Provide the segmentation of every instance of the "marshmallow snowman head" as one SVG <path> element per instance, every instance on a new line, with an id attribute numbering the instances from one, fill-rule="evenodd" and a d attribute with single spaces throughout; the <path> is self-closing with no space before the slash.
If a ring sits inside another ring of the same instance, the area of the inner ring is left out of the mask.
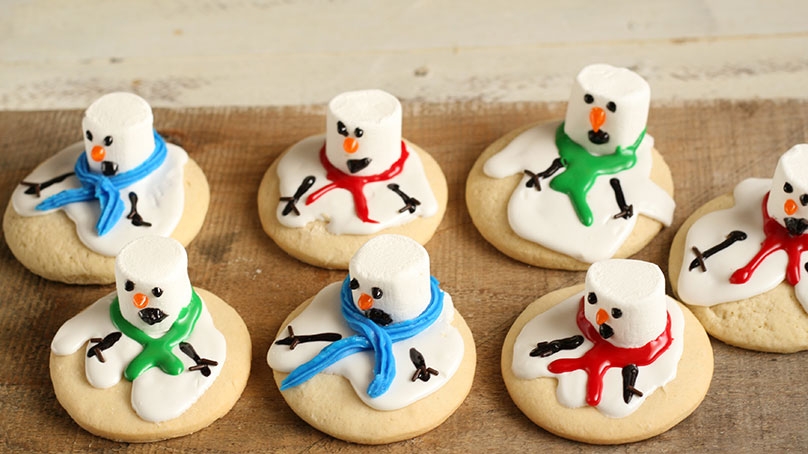
<path id="1" fill-rule="evenodd" d="M 799 144 L 786 151 L 779 160 L 772 181 L 772 185 L 766 207 L 769 215 L 782 225 L 787 228 L 792 235 L 799 235 L 805 232 L 808 227 L 808 144 Z"/>
<path id="2" fill-rule="evenodd" d="M 102 96 L 89 106 L 82 121 L 85 151 L 91 171 L 111 176 L 135 168 L 151 155 L 155 147 L 153 132 L 153 117 L 151 108 L 145 100 L 135 94 L 122 92 L 116 92 Z"/>
<path id="3" fill-rule="evenodd" d="M 397 235 L 380 235 L 370 240 L 361 247 L 352 258 L 349 265 L 350 286 L 354 303 L 364 314 L 380 325 L 395 323 L 415 318 L 425 310 L 431 299 L 431 292 L 429 256 L 423 246 L 408 237 Z"/>
<path id="4" fill-rule="evenodd" d="M 664 276 L 657 265 L 637 260 L 619 259 L 609 259 L 592 264 L 587 272 L 585 283 L 584 308 L 585 317 L 606 341 L 620 348 L 634 348 L 642 346 L 655 339 L 664 331 L 667 324 L 667 313 Z"/>
<path id="5" fill-rule="evenodd" d="M 187 254 L 182 245 L 174 239 L 155 236 L 145 236 L 131 242 L 122 248 L 115 262 L 116 289 L 121 313 L 125 319 L 147 334 L 155 338 L 164 335 L 174 323 L 182 310 L 191 301 L 192 289 L 187 272 Z"/>
<path id="6" fill-rule="evenodd" d="M 386 92 L 374 89 L 348 92 L 338 95 L 329 102 L 327 113 L 326 142 L 326 155 L 330 163 L 345 174 L 357 176 L 367 176 L 381 173 L 389 169 L 401 156 L 401 133 L 402 111 L 398 99 Z"/>
<path id="7" fill-rule="evenodd" d="M 634 143 L 646 126 L 650 100 L 650 88 L 647 82 L 637 74 L 625 68 L 619 68 L 604 64 L 595 64 L 583 68 L 575 78 L 566 112 L 564 130 L 571 139 L 585 148 L 592 154 L 601 155 L 613 153 L 618 146 L 627 147 Z"/>

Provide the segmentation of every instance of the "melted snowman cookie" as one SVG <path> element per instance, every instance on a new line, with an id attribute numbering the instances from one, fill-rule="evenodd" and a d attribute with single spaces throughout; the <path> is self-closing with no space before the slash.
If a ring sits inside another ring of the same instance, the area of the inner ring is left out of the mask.
<path id="1" fill-rule="evenodd" d="M 666 296 L 664 276 L 656 265 L 633 260 L 611 259 L 593 264 L 588 270 L 585 285 L 556 291 L 534 302 L 519 317 L 507 335 L 503 348 L 502 371 L 508 391 L 516 404 L 532 421 L 549 431 L 566 438 L 597 444 L 618 444 L 646 439 L 668 430 L 695 410 L 707 392 L 712 375 L 712 350 L 706 334 L 693 316 L 674 300 Z"/>
<path id="2" fill-rule="evenodd" d="M 808 166 L 808 145 L 802 144 L 795 146 L 782 155 L 778 162 L 772 179 L 746 179 L 738 184 L 731 195 L 723 195 L 707 203 L 687 219 L 675 236 L 671 249 L 669 268 L 674 291 L 688 304 L 710 334 L 730 344 L 754 350 L 788 353 L 808 349 L 808 282 L 805 278 L 807 258 L 802 256 L 808 245 L 808 181 L 805 177 L 805 170 Z"/>
<path id="3" fill-rule="evenodd" d="M 185 435 L 205 427 L 228 412 L 238 399 L 246 383 L 250 367 L 250 339 L 244 323 L 235 311 L 212 293 L 191 287 L 187 272 L 187 257 L 181 244 L 171 238 L 143 237 L 125 246 L 116 260 L 116 292 L 105 296 L 65 323 L 57 332 L 51 345 L 50 369 L 55 393 L 60 403 L 80 426 L 97 435 L 115 440 L 135 442 L 153 441 Z"/>
<path id="4" fill-rule="evenodd" d="M 34 273 L 46 278 L 71 283 L 109 283 L 114 281 L 114 257 L 126 243 L 144 235 L 172 236 L 187 245 L 200 229 L 208 207 L 209 189 L 203 172 L 181 147 L 168 143 L 154 130 L 151 108 L 142 98 L 130 93 L 111 93 L 98 99 L 86 110 L 82 125 L 83 142 L 71 145 L 43 163 L 24 179 L 15 190 L 5 213 L 3 227 L 9 247 L 20 262 Z"/>
<path id="5" fill-rule="evenodd" d="M 331 284 L 303 304 L 287 318 L 270 348 L 267 357 L 283 396 L 294 411 L 312 426 L 337 438 L 364 444 L 380 444 L 412 438 L 436 427 L 452 414 L 468 394 L 474 374 L 476 353 L 471 334 L 463 319 L 453 306 L 451 296 L 439 288 L 437 281 L 429 275 L 429 258 L 424 248 L 412 239 L 397 235 L 382 235 L 369 241 L 352 257 L 348 276 L 344 281 Z"/>
<path id="6" fill-rule="evenodd" d="M 590 263 L 613 257 L 626 257 L 635 253 L 651 240 L 662 227 L 671 224 L 675 204 L 672 198 L 673 186 L 669 169 L 654 148 L 653 138 L 645 130 L 651 92 L 646 81 L 631 71 L 606 65 L 592 65 L 583 69 L 575 79 L 564 120 L 537 124 L 508 134 L 487 148 L 474 165 L 467 180 L 466 200 L 472 220 L 484 237 L 503 253 L 528 264 L 558 269 L 585 269 Z"/>
<path id="7" fill-rule="evenodd" d="M 370 238 L 380 233 L 396 233 L 408 236 L 423 244 L 431 238 L 445 212 L 447 193 L 445 177 L 434 159 L 421 149 L 401 137 L 401 105 L 395 97 L 380 90 L 365 90 L 340 94 L 329 102 L 326 121 L 326 134 L 309 137 L 293 145 L 274 162 L 264 176 L 258 194 L 259 213 L 264 230 L 287 253 L 305 262 L 321 267 L 345 269 L 352 255 Z"/>

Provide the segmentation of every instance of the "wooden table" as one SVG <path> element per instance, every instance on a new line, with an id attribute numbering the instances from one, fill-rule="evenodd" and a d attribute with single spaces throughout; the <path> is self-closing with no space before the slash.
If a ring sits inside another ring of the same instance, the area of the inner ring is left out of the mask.
<path id="1" fill-rule="evenodd" d="M 157 110 L 155 125 L 171 139 L 180 143 L 206 172 L 212 191 L 211 207 L 201 233 L 189 247 L 191 282 L 221 296 L 240 312 L 251 332 L 253 345 L 252 375 L 241 399 L 226 417 L 194 435 L 153 445 L 125 445 L 97 438 L 79 428 L 55 400 L 48 373 L 49 344 L 60 324 L 110 290 L 112 286 L 70 286 L 44 280 L 26 271 L 14 258 L 3 241 L 0 245 L 0 408 L 0 450 L 23 451 L 151 450 L 158 446 L 180 451 L 372 451 L 385 452 L 449 450 L 460 451 L 579 450 L 592 448 L 558 438 L 533 425 L 511 402 L 500 376 L 500 351 L 506 331 L 525 306 L 548 291 L 582 282 L 584 273 L 545 270 L 521 264 L 503 255 L 483 240 L 472 224 L 464 204 L 465 177 L 477 156 L 495 139 L 519 125 L 564 115 L 562 104 L 405 103 L 404 135 L 433 154 L 447 175 L 450 193 L 447 215 L 428 247 L 434 272 L 470 325 L 477 345 L 478 365 L 472 392 L 458 411 L 436 430 L 409 441 L 373 448 L 348 444 L 318 432 L 301 421 L 284 403 L 265 361 L 266 352 L 282 320 L 293 308 L 328 283 L 341 279 L 345 272 L 318 269 L 301 263 L 283 253 L 263 232 L 257 217 L 256 192 L 262 174 L 279 153 L 299 139 L 324 129 L 324 107 Z M 739 179 L 749 176 L 770 177 L 780 154 L 794 144 L 808 141 L 808 103 L 801 101 L 717 102 L 651 108 L 649 130 L 674 173 L 677 206 L 675 222 L 635 258 L 656 262 L 666 272 L 668 250 L 673 234 L 688 214 L 708 200 L 731 189 Z M 803 449 L 808 445 L 805 353 L 783 355 L 749 352 L 714 341 L 715 373 L 707 398 L 693 415 L 665 434 L 638 444 L 601 449 L 610 451 L 763 450 Z M 39 162 L 80 137 L 81 111 L 43 111 L 39 112 L 0 112 L 0 200 L 8 200 L 15 185 Z"/>

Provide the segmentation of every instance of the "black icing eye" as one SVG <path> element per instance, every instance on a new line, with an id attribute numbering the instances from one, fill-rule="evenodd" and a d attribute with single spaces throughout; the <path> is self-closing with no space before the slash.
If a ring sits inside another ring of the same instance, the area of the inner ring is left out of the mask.
<path id="1" fill-rule="evenodd" d="M 113 143 L 113 139 L 112 136 L 106 136 L 103 140 L 103 142 L 105 146 L 109 146 Z"/>
<path id="2" fill-rule="evenodd" d="M 589 304 L 596 304 L 597 302 L 597 297 L 594 292 L 590 292 L 587 296 L 587 300 Z"/>
<path id="3" fill-rule="evenodd" d="M 792 185 L 787 182 L 786 182 L 783 187 L 783 191 L 787 193 L 791 193 L 793 192 L 793 188 Z"/>
<path id="4" fill-rule="evenodd" d="M 354 133 L 357 138 L 361 138 L 363 136 L 364 132 L 361 128 L 356 128 L 354 132 Z"/>
<path id="5" fill-rule="evenodd" d="M 584 101 L 588 104 L 590 104 L 594 102 L 594 97 L 590 94 L 585 94 L 584 97 Z"/>
<path id="6" fill-rule="evenodd" d="M 131 280 L 127 280 L 125 283 L 124 287 L 126 291 L 133 291 L 135 287 L 135 285 Z"/>
<path id="7" fill-rule="evenodd" d="M 617 107 L 615 103 L 610 101 L 606 106 L 608 110 L 614 113 L 615 112 Z"/>
<path id="8" fill-rule="evenodd" d="M 359 288 L 359 282 L 355 278 L 350 281 L 349 285 L 352 290 L 355 290 Z"/>
<path id="9" fill-rule="evenodd" d="M 800 196 L 800 203 L 804 206 L 808 205 L 808 194 L 804 194 Z"/>
<path id="10" fill-rule="evenodd" d="M 93 135 L 90 130 L 87 130 L 85 133 L 87 140 L 92 141 L 93 139 Z"/>
<path id="11" fill-rule="evenodd" d="M 383 295 L 383 293 L 381 289 L 377 287 L 373 287 L 371 291 L 372 295 L 374 299 L 380 299 Z"/>
<path id="12" fill-rule="evenodd" d="M 348 132 L 347 128 L 343 122 L 339 121 L 337 123 L 337 132 L 341 135 L 347 137 L 349 133 Z"/>
<path id="13" fill-rule="evenodd" d="M 158 287 L 154 287 L 152 290 L 152 294 L 156 297 L 160 297 L 163 293 L 163 291 L 162 289 Z"/>
<path id="14" fill-rule="evenodd" d="M 622 317 L 623 314 L 621 310 L 617 308 L 613 308 L 611 312 L 612 317 L 616 319 Z"/>

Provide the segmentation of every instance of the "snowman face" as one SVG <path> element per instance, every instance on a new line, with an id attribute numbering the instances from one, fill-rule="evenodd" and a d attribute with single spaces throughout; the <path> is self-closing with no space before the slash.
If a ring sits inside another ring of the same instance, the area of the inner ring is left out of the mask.
<path id="1" fill-rule="evenodd" d="M 130 243 L 122 249 L 116 260 L 115 274 L 116 278 L 116 288 L 121 312 L 125 319 L 152 337 L 158 337 L 166 333 L 176 320 L 183 308 L 191 301 L 191 286 L 187 273 L 187 258 L 184 248 L 174 239 L 158 237 L 144 237 Z"/>
<path id="2" fill-rule="evenodd" d="M 95 172 L 110 176 L 130 170 L 144 161 L 154 151 L 154 140 L 152 128 L 153 120 L 151 108 L 142 98 L 130 93 L 112 93 L 99 98 L 88 108 L 82 121 L 82 131 L 85 149 L 90 169 Z"/>
<path id="3" fill-rule="evenodd" d="M 601 337 L 616 346 L 624 348 L 634 348 L 642 346 L 657 338 L 664 330 L 667 320 L 666 300 L 664 293 L 664 278 L 659 268 L 652 264 L 634 260 L 615 259 L 594 263 L 587 273 L 584 299 L 584 316 L 598 332 Z"/>
<path id="4" fill-rule="evenodd" d="M 414 318 L 421 314 L 431 301 L 431 291 L 428 255 L 422 246 L 410 238 L 398 235 L 381 235 L 370 240 L 358 250 L 349 264 L 350 286 L 355 306 L 378 324 L 383 325 L 400 322 Z"/>
<path id="5" fill-rule="evenodd" d="M 343 93 L 332 99 L 328 106 L 326 132 L 326 155 L 330 163 L 345 174 L 357 176 L 374 175 L 388 170 L 401 156 L 401 106 L 397 99 L 391 95 L 380 90 L 365 90 Z"/>
<path id="6" fill-rule="evenodd" d="M 794 236 L 803 234 L 808 228 L 808 177 L 808 145 L 802 144 L 793 147 L 781 156 L 774 174 L 767 204 L 767 213 L 788 230 L 790 234 Z"/>
<path id="7" fill-rule="evenodd" d="M 646 81 L 630 70 L 602 64 L 586 66 L 577 76 L 573 85 L 566 113 L 564 130 L 575 142 L 583 146 L 591 153 L 599 155 L 613 153 L 618 146 L 626 147 L 633 144 L 645 128 L 648 114 L 650 98 L 650 89 Z"/>

